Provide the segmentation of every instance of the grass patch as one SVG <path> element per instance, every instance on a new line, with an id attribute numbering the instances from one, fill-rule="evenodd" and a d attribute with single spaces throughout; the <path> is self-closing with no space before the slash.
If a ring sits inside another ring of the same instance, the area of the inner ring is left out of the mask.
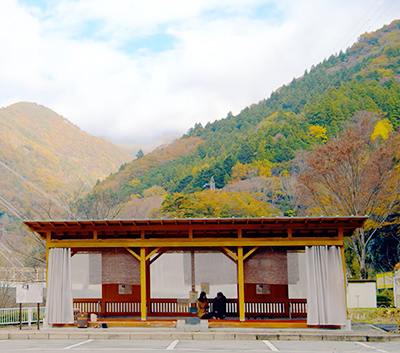
<path id="1" fill-rule="evenodd" d="M 357 323 L 382 324 L 398 324 L 400 316 L 400 309 L 394 308 L 359 308 L 355 309 L 348 309 L 348 317 L 352 322 Z"/>

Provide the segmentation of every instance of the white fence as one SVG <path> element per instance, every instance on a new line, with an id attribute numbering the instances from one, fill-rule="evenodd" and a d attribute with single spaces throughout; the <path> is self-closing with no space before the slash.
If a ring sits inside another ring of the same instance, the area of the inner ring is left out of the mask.
<path id="1" fill-rule="evenodd" d="M 20 308 L 2 308 L 0 311 L 0 325 L 15 325 L 20 323 Z M 21 319 L 22 323 L 30 325 L 33 323 L 37 323 L 37 307 L 29 307 L 27 308 L 22 308 L 21 313 Z M 39 314 L 39 319 L 42 323 L 45 310 L 45 307 L 40 307 Z"/>

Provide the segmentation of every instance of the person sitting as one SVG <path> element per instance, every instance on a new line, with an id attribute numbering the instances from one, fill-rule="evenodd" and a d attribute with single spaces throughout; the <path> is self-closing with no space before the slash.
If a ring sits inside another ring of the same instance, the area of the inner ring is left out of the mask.
<path id="1" fill-rule="evenodd" d="M 226 298 L 222 292 L 218 292 L 216 297 L 214 298 L 213 303 L 213 312 L 212 314 L 215 318 L 220 319 L 224 319 L 226 316 Z"/>
<path id="2" fill-rule="evenodd" d="M 201 292 L 199 297 L 197 301 L 197 314 L 200 319 L 209 319 L 213 317 L 213 314 L 208 312 L 209 306 L 208 300 L 205 292 Z"/>

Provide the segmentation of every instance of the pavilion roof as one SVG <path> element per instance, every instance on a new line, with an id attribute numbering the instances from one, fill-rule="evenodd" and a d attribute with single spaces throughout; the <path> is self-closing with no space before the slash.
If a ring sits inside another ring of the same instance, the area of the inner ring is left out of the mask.
<path id="1" fill-rule="evenodd" d="M 37 233 L 45 240 L 47 232 L 51 232 L 53 239 L 80 239 L 91 238 L 95 230 L 103 239 L 114 238 L 135 238 L 145 234 L 151 237 L 176 238 L 179 233 L 183 238 L 188 232 L 209 237 L 216 236 L 228 236 L 239 230 L 251 237 L 255 234 L 268 236 L 284 233 L 288 231 L 302 233 L 307 232 L 308 236 L 321 236 L 320 232 L 327 232 L 343 228 L 343 236 L 351 236 L 356 229 L 362 227 L 369 216 L 339 216 L 327 217 L 321 216 L 319 217 L 271 217 L 249 218 L 185 218 L 163 219 L 108 219 L 86 220 L 27 220 L 23 222 L 30 230 Z"/>

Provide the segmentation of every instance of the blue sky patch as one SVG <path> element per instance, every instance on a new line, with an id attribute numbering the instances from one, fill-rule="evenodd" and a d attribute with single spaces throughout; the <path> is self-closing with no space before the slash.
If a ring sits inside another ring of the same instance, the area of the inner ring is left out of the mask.
<path id="1" fill-rule="evenodd" d="M 254 7 L 250 13 L 250 18 L 254 19 L 267 20 L 272 20 L 276 22 L 280 21 L 284 18 L 285 14 L 284 11 L 278 9 L 278 8 L 274 2 L 268 2 L 264 3 Z"/>
<path id="2" fill-rule="evenodd" d="M 172 35 L 164 33 L 160 33 L 151 35 L 134 39 L 130 41 L 125 42 L 124 46 L 120 48 L 127 53 L 133 53 L 142 50 L 155 53 L 173 49 L 176 43 L 176 38 Z"/>
<path id="3" fill-rule="evenodd" d="M 228 19 L 232 17 L 237 17 L 237 12 L 230 10 L 226 8 L 219 7 L 214 9 L 209 9 L 205 11 L 202 12 L 202 17 L 208 20 L 215 20 L 224 19 L 224 20 Z"/>
<path id="4" fill-rule="evenodd" d="M 18 1 L 21 5 L 25 5 L 31 7 L 37 7 L 41 9 L 44 13 L 47 9 L 49 4 L 49 1 L 47 0 L 20 0 Z"/>
<path id="5" fill-rule="evenodd" d="M 97 40 L 102 39 L 100 33 L 105 24 L 105 21 L 96 19 L 97 20 L 88 20 L 80 24 L 78 29 L 78 33 L 75 34 L 75 39 L 93 39 Z"/>
<path id="6" fill-rule="evenodd" d="M 216 7 L 216 8 L 207 10 L 202 13 L 202 17 L 203 17 L 209 20 L 227 19 L 237 17 L 246 17 L 250 19 L 266 20 L 270 21 L 271 20 L 278 22 L 282 21 L 285 16 L 284 10 L 280 10 L 274 1 L 267 1 L 258 5 L 250 5 L 244 9 L 239 10 L 234 8 L 226 7 Z"/>

